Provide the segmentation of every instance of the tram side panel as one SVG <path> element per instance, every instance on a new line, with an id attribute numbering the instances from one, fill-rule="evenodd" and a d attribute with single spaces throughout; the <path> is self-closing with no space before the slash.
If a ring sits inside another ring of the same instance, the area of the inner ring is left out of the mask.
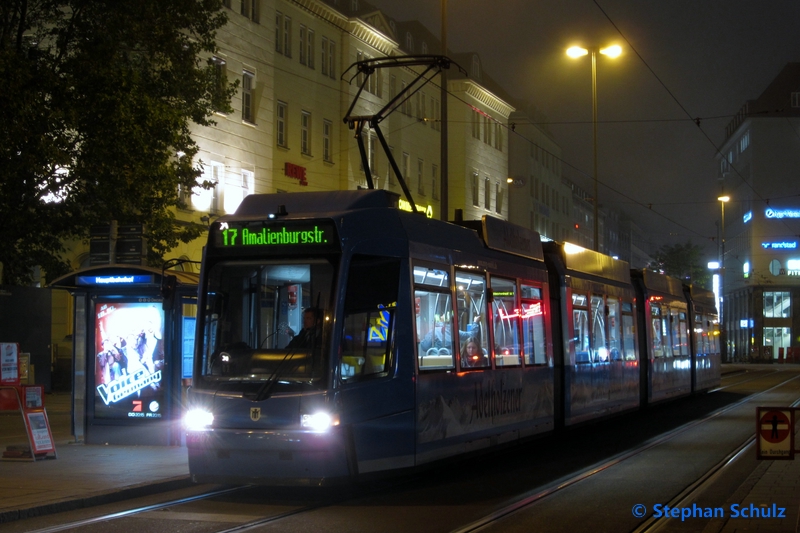
<path id="1" fill-rule="evenodd" d="M 418 365 L 417 396 L 417 464 L 487 448 L 552 430 L 554 405 L 552 352 L 546 338 L 547 302 L 546 273 L 542 264 L 486 250 L 473 231 L 460 228 L 457 232 L 423 243 L 411 243 L 415 309 L 413 323 Z M 470 342 L 477 344 L 477 351 L 468 353 L 465 349 Z M 459 236 L 464 236 L 465 242 L 458 242 Z"/>
<path id="2" fill-rule="evenodd" d="M 561 322 L 562 337 L 555 360 L 563 362 L 563 417 L 563 425 L 570 425 L 637 408 L 640 400 L 639 387 L 640 379 L 634 315 L 635 304 L 633 289 L 625 274 L 628 264 L 589 250 L 570 250 L 570 254 L 565 253 L 563 244 L 545 243 L 545 258 L 550 272 L 551 290 L 560 296 L 556 304 Z"/>
<path id="3" fill-rule="evenodd" d="M 719 386 L 721 378 L 721 357 L 719 347 L 719 324 L 714 293 L 706 289 L 685 284 L 684 291 L 689 302 L 690 316 L 689 314 L 693 359 L 693 391 L 697 392 L 707 390 Z"/>
<path id="4" fill-rule="evenodd" d="M 639 339 L 643 362 L 646 364 L 647 394 L 646 403 L 653 403 L 688 395 L 692 389 L 692 357 L 689 335 L 688 307 L 680 280 L 656 272 L 645 270 L 633 270 L 631 273 L 640 303 L 637 321 L 642 332 Z"/>

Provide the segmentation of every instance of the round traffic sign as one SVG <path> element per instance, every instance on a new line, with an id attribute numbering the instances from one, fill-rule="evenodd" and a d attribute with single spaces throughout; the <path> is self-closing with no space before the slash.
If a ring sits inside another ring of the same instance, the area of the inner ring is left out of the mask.
<path id="1" fill-rule="evenodd" d="M 772 410 L 774 411 L 767 411 L 762 414 L 760 422 L 760 434 L 763 439 L 771 443 L 778 443 L 783 441 L 789 437 L 791 428 L 790 420 L 783 411 Z"/>

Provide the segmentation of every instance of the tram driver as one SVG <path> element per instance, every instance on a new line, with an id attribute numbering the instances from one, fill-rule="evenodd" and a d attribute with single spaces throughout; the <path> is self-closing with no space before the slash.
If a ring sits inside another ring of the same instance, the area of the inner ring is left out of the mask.
<path id="1" fill-rule="evenodd" d="M 322 311 L 317 308 L 311 307 L 305 309 L 303 313 L 303 329 L 296 335 L 291 340 L 285 348 L 291 350 L 320 348 L 322 344 Z"/>

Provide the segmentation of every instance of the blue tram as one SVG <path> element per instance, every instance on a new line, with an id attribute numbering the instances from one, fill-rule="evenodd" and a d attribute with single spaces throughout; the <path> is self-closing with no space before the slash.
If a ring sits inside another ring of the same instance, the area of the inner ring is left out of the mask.
<path id="1" fill-rule="evenodd" d="M 248 195 L 234 215 L 221 217 L 212 224 L 202 266 L 194 379 L 188 395 L 187 439 L 190 472 L 196 481 L 283 484 L 317 484 L 428 464 L 434 461 L 503 444 L 639 406 L 641 373 L 636 317 L 638 301 L 626 263 L 565 244 L 543 243 L 535 232 L 489 217 L 477 222 L 447 223 L 399 210 L 399 197 L 384 190 Z M 709 358 L 708 379 L 719 374 L 718 359 Z"/>

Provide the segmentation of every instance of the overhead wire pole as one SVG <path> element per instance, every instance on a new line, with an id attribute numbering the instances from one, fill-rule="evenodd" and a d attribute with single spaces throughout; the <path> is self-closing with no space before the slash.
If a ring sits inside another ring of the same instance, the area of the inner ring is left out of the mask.
<path id="1" fill-rule="evenodd" d="M 440 165 L 441 169 L 440 190 L 440 208 L 441 212 L 440 216 L 441 220 L 447 221 L 449 208 L 448 202 L 449 198 L 448 167 L 448 116 L 447 93 L 447 72 L 445 68 L 440 71 L 440 86 L 441 114 L 440 118 L 441 134 Z M 447 58 L 447 19 L 446 15 L 447 7 L 447 0 L 441 0 L 441 55 Z"/>

